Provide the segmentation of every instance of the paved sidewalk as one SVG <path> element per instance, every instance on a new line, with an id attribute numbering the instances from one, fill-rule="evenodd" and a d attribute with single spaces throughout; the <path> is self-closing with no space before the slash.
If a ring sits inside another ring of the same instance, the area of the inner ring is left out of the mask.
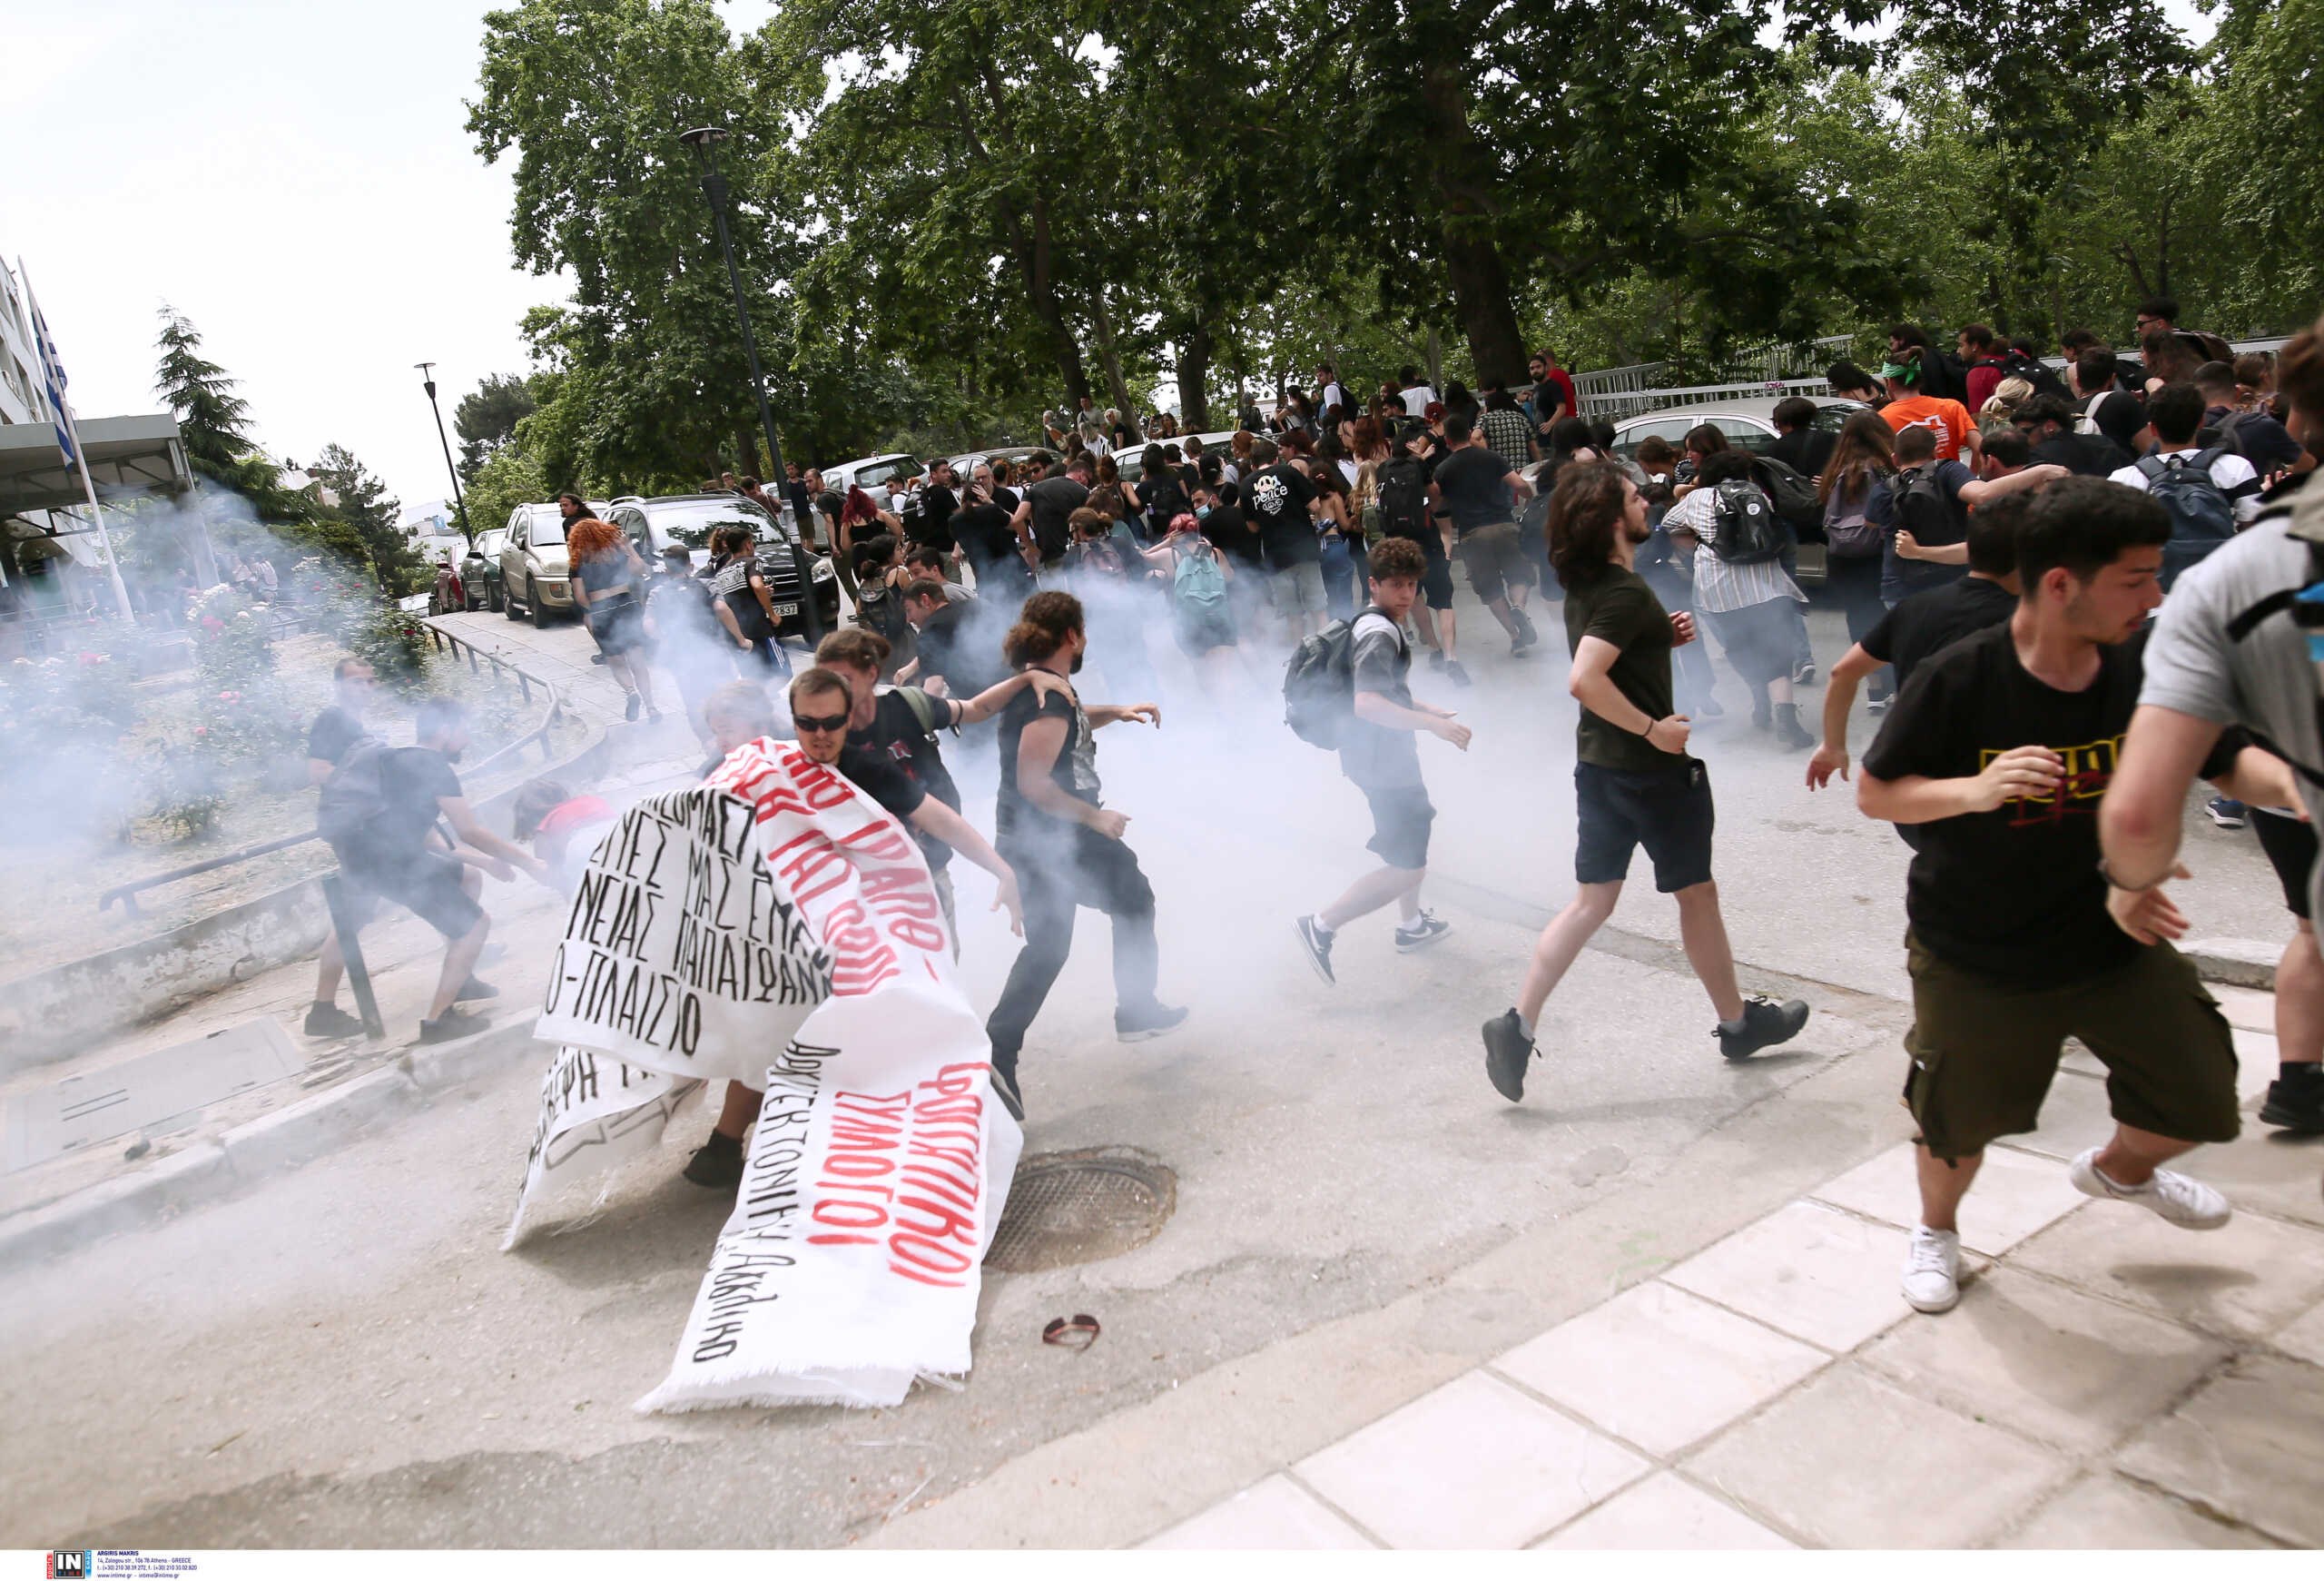
<path id="1" fill-rule="evenodd" d="M 1165 1548 L 1946 1546 L 2258 1547 L 2324 1544 L 2324 1146 L 2254 1128 L 2230 1147 L 2202 1149 L 2189 1167 L 2229 1193 L 2238 1217 L 2215 1234 L 2180 1231 L 2137 1208 L 2084 1199 L 2065 1179 L 2064 1161 L 2106 1132 L 2104 1092 L 2094 1061 L 2077 1052 L 2059 1079 L 2039 1132 L 1993 1151 L 1962 1214 L 1972 1273 L 1960 1307 L 1938 1318 L 1912 1314 L 1896 1291 L 1906 1232 L 1917 1218 L 1909 1143 L 1892 1147 L 1681 1261 L 1269 1475 L 1144 1545 Z M 2267 995 L 2229 989 L 2250 1110 L 2276 1066 Z"/>

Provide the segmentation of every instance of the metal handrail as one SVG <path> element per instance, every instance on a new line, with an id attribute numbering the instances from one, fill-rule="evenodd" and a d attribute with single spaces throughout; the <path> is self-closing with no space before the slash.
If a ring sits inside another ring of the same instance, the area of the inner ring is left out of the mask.
<path id="1" fill-rule="evenodd" d="M 547 736 L 564 716 L 561 694 L 555 684 L 484 650 L 456 633 L 445 631 L 425 621 L 438 651 L 468 649 L 472 672 L 481 673 L 480 658 L 491 661 L 497 682 L 503 669 L 515 675 L 527 704 L 536 685 L 547 690 L 549 707 L 533 729 L 467 769 L 471 778 L 480 778 L 487 771 L 527 745 L 538 742 L 545 763 L 554 750 Z M 111 888 L 100 894 L 97 903 L 102 913 L 120 900 L 127 918 L 141 916 L 136 899 L 138 893 L 300 845 L 319 837 L 311 829 Z"/>

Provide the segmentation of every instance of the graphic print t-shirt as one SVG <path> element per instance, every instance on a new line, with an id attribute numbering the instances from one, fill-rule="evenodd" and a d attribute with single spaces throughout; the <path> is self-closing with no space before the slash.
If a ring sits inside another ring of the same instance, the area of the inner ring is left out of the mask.
<path id="1" fill-rule="evenodd" d="M 2028 987 L 2054 987 L 2088 979 L 2126 963 L 2142 946 L 2118 929 L 2106 911 L 2096 817 L 2141 689 L 2142 637 L 2101 651 L 2101 668 L 2092 685 L 2080 692 L 2059 691 L 2030 675 L 2019 660 L 2010 625 L 2004 622 L 1955 643 L 1923 664 L 1898 695 L 1863 763 L 1864 771 L 1881 779 L 1971 777 L 2014 746 L 2045 746 L 2063 759 L 2065 779 L 2055 793 L 2038 800 L 2017 798 L 1989 813 L 1964 815 L 1898 829 L 1915 852 L 1908 875 L 1907 914 L 1924 947 L 1953 965 Z M 2225 737 L 2201 771 L 2207 777 L 2225 771 L 2238 744 Z"/>
<path id="2" fill-rule="evenodd" d="M 1277 571 L 1294 564 L 1321 562 L 1321 548 L 1308 505 L 1315 497 L 1314 486 L 1303 471 L 1287 462 L 1280 462 L 1256 474 L 1244 491 L 1245 516 L 1257 530 L 1264 545 L 1268 566 Z"/>

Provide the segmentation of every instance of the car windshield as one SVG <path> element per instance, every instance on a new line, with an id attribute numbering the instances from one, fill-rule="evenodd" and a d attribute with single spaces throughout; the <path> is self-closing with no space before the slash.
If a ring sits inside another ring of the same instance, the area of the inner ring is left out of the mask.
<path id="1" fill-rule="evenodd" d="M 653 507 L 650 520 L 664 543 L 676 542 L 691 549 L 709 548 L 714 534 L 738 527 L 749 530 L 756 540 L 768 540 L 774 536 L 773 524 L 764 514 L 721 502 L 705 501 Z"/>
<path id="2" fill-rule="evenodd" d="M 533 511 L 528 532 L 528 544 L 532 547 L 549 547 L 562 545 L 566 539 L 566 524 L 560 513 L 551 508 Z"/>
<path id="3" fill-rule="evenodd" d="M 922 469 L 917 461 L 908 458 L 866 464 L 856 475 L 854 480 L 857 486 L 867 489 L 898 477 L 909 479 L 920 475 Z"/>

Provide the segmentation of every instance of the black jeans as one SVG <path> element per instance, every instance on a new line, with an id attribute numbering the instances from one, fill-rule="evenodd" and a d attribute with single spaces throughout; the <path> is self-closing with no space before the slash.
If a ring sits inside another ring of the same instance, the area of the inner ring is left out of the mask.
<path id="1" fill-rule="evenodd" d="M 1118 1008 L 1140 1012 L 1155 1005 L 1158 963 L 1153 891 L 1129 846 L 1078 826 L 1061 834 L 1005 844 L 1000 852 L 1018 875 L 1024 908 L 1025 943 L 986 1025 L 995 1067 L 1013 1082 L 1023 1039 L 1069 954 L 1078 906 L 1088 905 L 1112 918 L 1114 971 Z"/>
<path id="2" fill-rule="evenodd" d="M 1881 598 L 1881 562 L 1878 556 L 1835 557 L 1827 560 L 1827 581 L 1842 601 L 1850 644 L 1858 644 L 1886 617 L 1887 607 Z M 1867 677 L 1871 697 L 1886 697 L 1893 688 L 1893 671 L 1885 665 Z"/>

